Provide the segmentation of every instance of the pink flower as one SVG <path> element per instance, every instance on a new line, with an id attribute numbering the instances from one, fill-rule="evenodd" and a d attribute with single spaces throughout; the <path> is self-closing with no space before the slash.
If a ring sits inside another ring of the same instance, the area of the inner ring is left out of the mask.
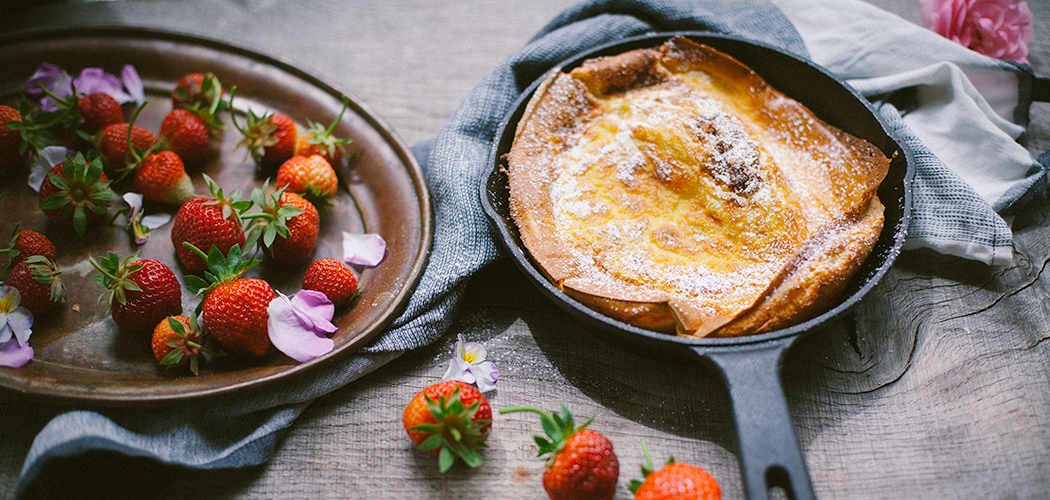
<path id="1" fill-rule="evenodd" d="M 344 260 L 351 264 L 370 267 L 377 266 L 385 256 L 386 244 L 385 240 L 378 234 L 354 234 L 344 231 L 343 234 L 343 240 Z"/>
<path id="2" fill-rule="evenodd" d="M 299 362 L 305 362 L 332 351 L 334 347 L 334 341 L 327 336 L 338 330 L 337 326 L 331 323 L 335 307 L 323 293 L 310 290 L 300 290 L 291 299 L 280 292 L 268 305 L 268 333 L 271 341 L 278 350 Z"/>
<path id="3" fill-rule="evenodd" d="M 985 55 L 999 59 L 1026 62 L 1033 29 L 1031 13 L 1025 1 L 1009 0 L 919 0 L 923 21 L 926 27 L 963 46 Z"/>

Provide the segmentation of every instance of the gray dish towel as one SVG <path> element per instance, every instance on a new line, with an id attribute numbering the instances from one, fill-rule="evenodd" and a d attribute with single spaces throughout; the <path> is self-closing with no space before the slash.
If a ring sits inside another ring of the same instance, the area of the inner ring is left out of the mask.
<path id="1" fill-rule="evenodd" d="M 473 91 L 435 140 L 415 148 L 431 190 L 435 213 L 435 240 L 429 262 L 404 314 L 369 347 L 265 393 L 233 398 L 216 404 L 158 410 L 74 410 L 56 416 L 36 437 L 25 461 L 17 491 L 24 492 L 31 482 L 50 480 L 40 473 L 49 460 L 96 450 L 108 450 L 134 457 L 148 457 L 167 463 L 202 469 L 243 467 L 263 463 L 271 458 L 277 441 L 313 399 L 348 384 L 408 350 L 431 343 L 446 332 L 471 275 L 501 255 L 478 199 L 478 185 L 488 168 L 487 157 L 499 123 L 525 88 L 562 60 L 591 47 L 623 38 L 658 31 L 702 30 L 739 36 L 773 45 L 803 57 L 811 57 L 805 38 L 793 23 L 820 23 L 828 12 L 872 14 L 870 10 L 823 6 L 815 15 L 806 5 L 820 6 L 821 2 L 785 2 L 784 10 L 767 3 L 705 3 L 688 0 L 598 0 L 582 3 L 558 16 L 523 47 L 494 69 Z M 1016 206 L 1019 201 L 1043 197 L 1045 169 L 1030 158 L 1031 173 L 1002 180 L 1006 187 L 995 201 L 986 200 L 959 174 L 937 158 L 911 130 L 912 124 L 892 104 L 879 102 L 879 109 L 917 152 L 920 170 L 917 175 L 916 222 L 945 219 L 946 214 L 967 213 L 968 224 L 934 224 L 936 231 L 919 231 L 914 244 L 993 263 L 992 255 L 1010 255 L 1010 228 L 991 205 Z M 892 85 L 867 79 L 874 75 L 852 75 L 873 100 L 892 93 Z M 993 70 L 1022 74 L 1025 68 L 979 60 Z M 939 191 L 945 183 L 962 196 L 944 198 Z M 989 227 L 988 231 L 971 231 L 971 226 Z M 978 249 L 969 256 L 958 248 Z M 888 18 L 884 22 L 903 23 L 900 19 Z M 823 50 L 828 45 L 816 40 Z M 881 50 L 872 44 L 867 50 Z"/>

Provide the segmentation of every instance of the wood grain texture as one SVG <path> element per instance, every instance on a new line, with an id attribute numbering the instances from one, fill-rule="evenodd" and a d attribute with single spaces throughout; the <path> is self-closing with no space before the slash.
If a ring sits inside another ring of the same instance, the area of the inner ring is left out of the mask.
<path id="1" fill-rule="evenodd" d="M 269 464 L 240 470 L 196 471 L 100 452 L 52 463 L 62 484 L 38 485 L 27 498 L 341 498 L 544 499 L 532 435 L 541 431 L 536 417 L 528 414 L 497 415 L 484 467 L 439 473 L 433 456 L 413 449 L 400 424 L 401 409 L 416 392 L 443 376 L 456 332 L 485 345 L 502 374 L 497 390 L 489 396 L 494 408 L 530 403 L 553 409 L 562 403 L 612 439 L 622 467 L 617 500 L 631 498 L 626 485 L 644 461 L 639 439 L 645 438 L 656 461 L 668 456 L 705 467 L 721 482 L 725 499 L 741 498 L 743 491 L 728 397 L 715 373 L 691 357 L 660 357 L 609 341 L 573 322 L 541 296 L 510 262 L 503 259 L 474 278 L 448 336 L 433 345 L 406 354 L 364 378 L 314 402 L 286 433 Z M 990 267 L 925 251 L 905 252 L 877 287 L 850 314 L 798 342 L 786 359 L 783 384 L 817 495 L 822 498 L 1045 498 L 1050 488 L 1050 322 L 1050 206 L 1017 216 L 1014 264 Z M 171 29 L 220 39 L 286 60 L 366 103 L 410 144 L 434 137 L 478 81 L 572 1 L 384 2 L 284 2 L 279 0 L 133 1 L 101 3 L 45 3 L 16 10 L 4 29 L 72 23 L 125 24 Z M 38 404 L 7 394 L 0 397 L 0 498 L 10 499 L 34 433 L 63 408 Z M 1028 1 L 1037 19 L 1032 63 L 1038 73 L 1050 76 L 1050 2 Z M 1050 147 L 1050 104 L 1035 105 L 1029 145 L 1036 152 Z M 920 20 L 913 0 L 872 0 L 913 23 Z"/>

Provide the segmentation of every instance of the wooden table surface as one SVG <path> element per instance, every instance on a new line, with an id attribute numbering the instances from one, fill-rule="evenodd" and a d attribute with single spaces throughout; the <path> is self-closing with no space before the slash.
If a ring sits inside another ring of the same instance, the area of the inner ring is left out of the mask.
<path id="1" fill-rule="evenodd" d="M 743 497 L 735 433 L 726 393 L 716 375 L 702 364 L 661 359 L 609 343 L 570 320 L 530 285 L 510 261 L 502 260 L 477 274 L 447 336 L 435 344 L 407 353 L 369 375 L 312 403 L 279 443 L 273 459 L 265 465 L 238 470 L 202 471 L 177 468 L 102 452 L 56 461 L 45 474 L 56 479 L 30 489 L 27 498 L 353 498 L 544 499 L 533 434 L 541 432 L 536 417 L 528 414 L 496 415 L 483 467 L 439 473 L 434 457 L 414 449 L 401 428 L 400 411 L 415 393 L 443 376 L 456 332 L 485 345 L 502 376 L 490 398 L 494 408 L 530 403 L 552 409 L 563 403 L 612 439 L 622 467 L 617 499 L 631 498 L 626 483 L 640 476 L 643 437 L 657 459 L 668 456 L 706 468 L 720 481 L 725 499 Z M 785 391 L 816 493 L 822 498 L 1045 498 L 1050 490 L 1050 367 L 1050 278 L 1043 271 L 1050 260 L 1050 209 L 1044 206 L 1016 217 L 1016 258 L 1012 266 L 990 267 L 925 251 L 905 252 L 875 290 L 844 321 L 800 340 L 788 355 L 784 369 Z M 3 30 L 67 24 L 120 24 L 183 31 L 247 47 L 291 63 L 363 101 L 410 145 L 434 137 L 478 81 L 574 0 L 438 2 L 419 0 L 388 2 L 290 2 L 278 0 L 130 1 L 89 3 L 40 2 L 6 13 Z M 33 436 L 61 407 L 36 404 L 7 393 L 0 395 L 0 498 L 10 499 Z M 1028 0 L 1037 20 L 1032 63 L 1039 74 L 1050 75 L 1050 5 L 1044 0 Z M 1050 148 L 1050 112 L 1046 103 L 1034 106 L 1030 147 L 1034 152 Z M 873 0 L 875 4 L 919 23 L 917 0 Z"/>

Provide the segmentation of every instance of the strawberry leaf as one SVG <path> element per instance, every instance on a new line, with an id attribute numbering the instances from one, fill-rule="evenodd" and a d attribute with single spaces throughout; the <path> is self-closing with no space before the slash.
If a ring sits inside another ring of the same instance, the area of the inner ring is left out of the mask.
<path id="1" fill-rule="evenodd" d="M 454 464 L 457 456 L 454 454 L 449 446 L 441 447 L 439 454 L 439 470 L 443 473 L 449 470 Z"/>

